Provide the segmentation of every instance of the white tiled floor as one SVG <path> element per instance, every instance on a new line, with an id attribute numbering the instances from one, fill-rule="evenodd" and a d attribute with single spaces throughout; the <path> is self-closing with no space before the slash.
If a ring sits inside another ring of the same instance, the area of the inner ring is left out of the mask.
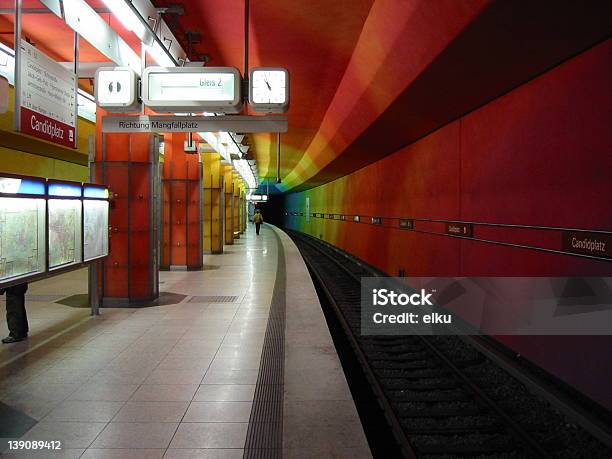
<path id="1" fill-rule="evenodd" d="M 99 317 L 89 317 L 87 309 L 76 309 L 54 303 L 59 298 L 86 291 L 86 271 L 75 272 L 32 284 L 27 305 L 30 321 L 31 335 L 27 342 L 1 347 L 0 352 L 0 400 L 40 421 L 22 439 L 61 441 L 64 449 L 56 454 L 48 451 L 34 457 L 65 458 L 235 458 L 242 457 L 276 272 L 277 242 L 271 230 L 265 229 L 259 237 L 250 232 L 227 248 L 227 254 L 205 257 L 205 265 L 212 268 L 199 272 L 162 272 L 160 290 L 188 295 L 231 295 L 239 297 L 236 303 L 202 304 L 188 302 L 188 297 L 179 304 L 139 309 L 104 309 Z M 6 334 L 6 324 L 1 324 L 0 333 Z"/>
<path id="2" fill-rule="evenodd" d="M 265 227 L 260 238 L 249 232 L 221 255 L 205 257 L 206 270 L 199 272 L 162 272 L 160 290 L 192 296 L 225 295 L 238 297 L 235 303 L 206 304 L 189 302 L 190 297 L 175 305 L 138 309 L 103 309 L 100 317 L 90 317 L 87 309 L 72 308 L 54 303 L 60 298 L 87 291 L 87 275 L 84 269 L 30 285 L 27 304 L 32 336 L 26 342 L 0 347 L 0 400 L 39 421 L 22 439 L 62 441 L 63 451 L 6 455 L 12 457 L 111 459 L 196 459 L 242 458 L 276 274 L 278 242 L 270 227 Z M 287 304 L 286 320 L 283 453 L 287 457 L 371 457 L 363 431 L 311 281 L 298 250 L 285 234 L 278 232 L 285 251 Z M 6 324 L 2 321 L 0 334 L 6 334 Z"/>

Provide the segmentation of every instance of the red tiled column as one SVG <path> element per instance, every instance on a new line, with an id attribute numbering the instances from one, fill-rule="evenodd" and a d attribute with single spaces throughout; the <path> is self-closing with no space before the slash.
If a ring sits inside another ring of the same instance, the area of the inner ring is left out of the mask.
<path id="1" fill-rule="evenodd" d="M 202 236 L 202 169 L 198 154 L 185 153 L 184 149 L 185 133 L 172 133 L 164 136 L 165 141 L 162 185 L 163 191 L 163 215 L 162 222 L 163 232 L 161 265 L 163 270 L 175 267 L 197 270 L 202 268 L 203 255 Z"/>
<path id="2" fill-rule="evenodd" d="M 119 134 L 115 133 L 103 134 L 99 128 L 96 133 L 96 149 L 95 160 L 92 165 L 94 181 L 108 185 L 111 193 L 110 220 L 110 239 L 109 256 L 104 260 L 101 276 L 102 305 L 113 306 L 151 300 L 158 297 L 158 273 L 157 250 L 158 245 L 157 214 L 158 199 L 155 192 L 159 185 L 158 164 L 159 136 L 148 133 Z M 98 109 L 98 126 L 101 126 L 101 116 L 105 114 L 102 109 Z"/>

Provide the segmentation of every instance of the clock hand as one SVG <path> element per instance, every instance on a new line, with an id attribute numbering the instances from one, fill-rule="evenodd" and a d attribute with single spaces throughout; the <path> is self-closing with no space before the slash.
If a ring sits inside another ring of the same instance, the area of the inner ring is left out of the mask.
<path id="1" fill-rule="evenodd" d="M 264 78 L 264 80 L 269 90 L 271 90 L 271 86 L 268 81 L 267 78 Z"/>

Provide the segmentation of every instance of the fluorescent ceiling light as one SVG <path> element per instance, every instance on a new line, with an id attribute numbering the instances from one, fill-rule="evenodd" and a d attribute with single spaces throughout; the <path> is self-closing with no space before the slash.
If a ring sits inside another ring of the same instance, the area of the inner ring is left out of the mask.
<path id="1" fill-rule="evenodd" d="M 237 171 L 241 176 L 247 184 L 248 188 L 253 189 L 257 188 L 257 180 L 253 173 L 253 172 L 247 161 L 243 159 L 233 161 L 233 164 Z"/>
<path id="2" fill-rule="evenodd" d="M 95 123 L 96 121 L 96 105 L 95 101 L 91 95 L 80 89 L 78 89 L 77 98 L 78 112 L 78 116 L 79 116 L 88 120 Z"/>
<path id="3" fill-rule="evenodd" d="M 58 13 L 57 9 L 49 8 L 53 11 L 71 28 L 76 32 L 91 45 L 119 66 L 128 66 L 133 69 L 136 73 L 141 74 L 141 69 L 140 58 L 91 6 L 83 0 L 63 0 L 63 15 Z M 50 5 L 48 0 L 39 0 L 46 5 Z"/>
<path id="4" fill-rule="evenodd" d="M 126 0 L 103 0 L 113 14 L 121 23 L 126 29 L 135 33 L 144 44 L 151 45 L 154 39 L 152 32 L 144 23 L 145 19 L 131 7 Z"/>
<path id="5" fill-rule="evenodd" d="M 216 134 L 211 132 L 198 132 L 198 135 L 207 142 L 210 147 L 222 156 L 225 161 L 233 165 L 238 173 L 247 184 L 249 189 L 253 189 L 257 188 L 257 179 L 249 162 L 244 159 L 231 160 L 231 154 L 241 155 L 238 148 L 231 139 L 229 133 L 225 132 L 220 132 Z M 223 142 L 232 142 L 227 144 Z"/>

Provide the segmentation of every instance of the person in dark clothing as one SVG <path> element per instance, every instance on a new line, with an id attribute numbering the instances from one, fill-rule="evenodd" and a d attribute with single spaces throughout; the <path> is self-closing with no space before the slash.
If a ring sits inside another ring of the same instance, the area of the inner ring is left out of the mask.
<path id="1" fill-rule="evenodd" d="M 25 308 L 25 294 L 28 288 L 28 283 L 23 283 L 0 290 L 0 294 L 6 293 L 6 316 L 9 333 L 8 337 L 2 339 L 2 343 L 12 343 L 22 341 L 26 339 L 29 331 L 26 309 Z"/>
<path id="2" fill-rule="evenodd" d="M 259 209 L 257 210 L 256 210 L 254 215 L 253 217 L 253 221 L 255 225 L 256 229 L 256 234 L 259 235 L 260 231 L 261 224 L 263 223 L 263 217 Z"/>

